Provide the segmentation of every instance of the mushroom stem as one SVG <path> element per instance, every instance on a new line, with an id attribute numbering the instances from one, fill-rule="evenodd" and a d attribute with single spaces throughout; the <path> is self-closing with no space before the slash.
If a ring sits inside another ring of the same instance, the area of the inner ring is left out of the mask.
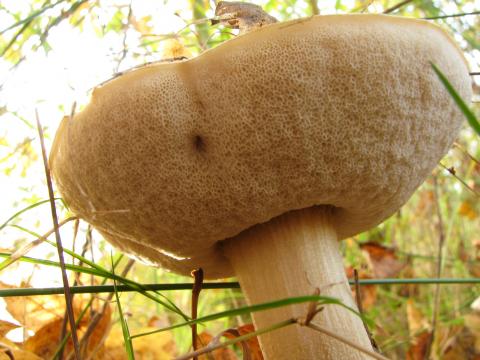
<path id="1" fill-rule="evenodd" d="M 322 295 L 338 298 L 347 306 L 356 309 L 346 277 L 340 252 L 337 235 L 332 223 L 333 209 L 325 206 L 293 211 L 282 215 L 264 224 L 258 225 L 225 242 L 224 247 L 225 254 L 229 258 L 249 303 L 254 304 L 296 296 L 311 295 L 317 287 Z M 265 359 L 367 359 L 367 356 L 331 338 L 305 327 L 295 325 L 259 336 Z M 373 349 L 360 317 L 337 305 L 328 305 L 311 321 L 369 350 Z M 307 310 L 307 303 L 260 312 L 252 314 L 255 326 L 259 329 L 289 318 L 305 317 Z"/>

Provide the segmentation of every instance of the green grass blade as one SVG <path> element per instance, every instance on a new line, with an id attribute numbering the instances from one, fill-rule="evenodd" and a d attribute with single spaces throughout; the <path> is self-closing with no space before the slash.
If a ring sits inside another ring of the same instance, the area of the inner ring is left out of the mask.
<path id="1" fill-rule="evenodd" d="M 202 323 L 228 317 L 233 317 L 252 313 L 294 304 L 309 302 L 317 302 L 322 305 L 332 304 L 341 306 L 362 318 L 364 318 L 360 313 L 344 304 L 339 300 L 335 298 L 316 295 L 311 295 L 309 296 L 293 297 L 270 302 L 263 303 L 229 310 L 209 315 L 160 329 L 130 336 L 133 338 L 149 335 L 160 332 L 162 332 L 194 324 Z"/>
<path id="2" fill-rule="evenodd" d="M 66 264 L 66 269 L 71 271 L 88 274 L 110 279 L 110 276 L 105 276 L 105 273 L 99 271 L 95 269 L 77 265 L 70 264 Z M 41 259 L 23 256 L 17 260 L 20 261 L 40 265 L 55 267 L 60 267 L 59 263 L 55 261 Z M 0 258 L 6 258 L 8 262 L 8 260 L 12 254 L 10 253 L 0 253 Z"/>
<path id="3" fill-rule="evenodd" d="M 25 212 L 32 209 L 36 207 L 50 202 L 50 200 L 48 199 L 46 199 L 31 205 L 17 212 L 9 218 L 1 225 L 0 226 L 0 230 L 4 229 L 11 221 Z M 61 198 L 54 198 L 54 200 L 61 200 Z"/>
<path id="4" fill-rule="evenodd" d="M 70 336 L 70 331 L 67 331 L 67 332 L 59 345 L 51 359 L 57 359 L 60 353 L 64 348 L 67 343 L 68 339 Z M 87 312 L 91 307 L 93 303 L 94 297 L 91 297 L 84 308 L 83 308 L 76 321 L 76 325 L 78 329 L 79 324 L 80 326 L 81 321 Z M 116 268 L 124 256 L 122 255 L 116 259 L 113 265 L 113 268 Z M 103 278 L 102 284 L 103 286 L 106 282 L 107 278 Z"/>
<path id="5" fill-rule="evenodd" d="M 126 352 L 129 360 L 134 360 L 135 358 L 133 349 L 132 340 L 129 332 L 128 325 L 124 317 L 122 308 L 117 289 L 116 288 L 116 280 L 113 281 L 115 296 L 116 300 L 120 319 Z M 112 258 L 112 273 L 115 274 L 114 270 L 113 257 Z"/>
<path id="6" fill-rule="evenodd" d="M 445 76 L 435 64 L 431 63 L 433 69 L 457 105 L 463 113 L 471 127 L 475 130 L 478 135 L 480 135 L 480 124 L 478 120 L 473 112 L 466 104 Z"/>
<path id="7" fill-rule="evenodd" d="M 189 317 L 178 308 L 172 301 L 162 294 L 156 292 L 154 293 L 167 300 L 165 301 L 158 297 L 148 293 L 142 286 L 142 285 L 136 282 L 126 278 L 113 274 L 106 269 L 84 257 L 68 249 L 64 248 L 64 252 L 94 269 L 98 271 L 99 275 L 105 277 L 115 280 L 127 286 L 129 286 L 134 290 L 140 293 L 146 297 L 158 303 L 171 311 L 176 313 L 182 317 L 186 320 L 189 320 Z M 42 236 L 32 231 L 17 225 L 15 227 L 32 235 L 38 238 Z M 55 243 L 47 239 L 44 241 L 54 247 L 56 247 L 56 243 Z"/>

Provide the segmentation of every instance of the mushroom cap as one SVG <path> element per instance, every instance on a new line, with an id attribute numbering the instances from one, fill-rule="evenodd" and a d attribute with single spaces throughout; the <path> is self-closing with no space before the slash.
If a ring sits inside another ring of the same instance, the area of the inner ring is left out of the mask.
<path id="1" fill-rule="evenodd" d="M 471 85 L 467 65 L 461 51 L 440 28 L 423 21 L 380 15 L 334 15 L 315 17 L 270 25 L 229 41 L 190 60 L 149 65 L 128 72 L 94 89 L 89 104 L 72 119 L 65 117 L 57 133 L 50 159 L 53 175 L 61 193 L 73 212 L 93 225 L 112 243 L 127 252 L 184 275 L 201 266 L 209 278 L 232 276 L 231 266 L 220 250 L 219 242 L 289 211 L 320 205 L 334 206 L 333 223 L 340 239 L 362 232 L 380 223 L 401 207 L 429 174 L 452 144 L 464 118 L 430 67 L 435 62 L 463 98 L 470 99 Z"/>

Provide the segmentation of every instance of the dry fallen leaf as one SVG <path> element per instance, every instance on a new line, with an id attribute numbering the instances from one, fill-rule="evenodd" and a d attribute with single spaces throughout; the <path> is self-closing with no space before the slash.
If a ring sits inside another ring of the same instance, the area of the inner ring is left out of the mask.
<path id="1" fill-rule="evenodd" d="M 53 320 L 62 318 L 65 310 L 64 297 L 60 295 L 48 295 L 45 296 L 5 297 L 6 309 L 12 316 L 16 320 L 26 328 L 35 331 L 47 323 Z M 18 286 L 9 285 L 4 283 L 0 283 L 0 288 L 15 288 Z M 22 283 L 21 287 L 29 287 Z"/>
<path id="2" fill-rule="evenodd" d="M 0 338 L 4 338 L 7 333 L 14 329 L 18 328 L 20 326 L 4 320 L 0 320 Z"/>
<path id="3" fill-rule="evenodd" d="M 463 327 L 456 335 L 447 340 L 443 347 L 441 355 L 442 360 L 471 360 L 480 358 L 480 353 L 477 352 L 475 348 L 475 340 L 476 342 L 475 334 L 467 327 Z"/>
<path id="4" fill-rule="evenodd" d="M 133 339 L 133 345 L 135 360 L 170 360 L 176 356 L 177 352 L 171 332 L 161 332 L 150 335 Z M 124 347 L 123 336 L 120 326 L 116 323 L 105 342 L 105 346 L 101 354 L 97 355 L 96 360 L 127 360 L 128 358 Z M 159 328 L 147 327 L 134 331 L 137 333 L 142 333 L 158 329 Z"/>
<path id="5" fill-rule="evenodd" d="M 460 206 L 458 210 L 459 214 L 471 220 L 475 220 L 478 216 L 477 212 L 470 201 L 463 201 Z"/>
<path id="6" fill-rule="evenodd" d="M 62 318 L 55 319 L 47 323 L 36 331 L 35 335 L 27 339 L 24 345 L 24 349 L 32 352 L 43 358 L 51 358 L 55 353 L 58 347 L 64 320 Z M 86 355 L 91 355 L 96 353 L 103 344 L 105 338 L 109 331 L 110 326 L 111 314 L 110 306 L 107 306 L 106 310 L 95 327 L 89 338 L 86 350 Z M 80 341 L 93 318 L 88 311 L 78 326 L 77 333 Z M 65 355 L 73 351 L 73 344 L 70 338 L 65 348 Z M 81 311 L 77 311 L 75 315 L 77 319 Z M 101 309 L 98 305 L 94 309 Z"/>
<path id="7" fill-rule="evenodd" d="M 246 341 L 250 354 L 250 360 L 263 360 L 263 357 L 257 337 L 252 337 Z M 254 324 L 246 324 L 236 328 L 235 330 L 238 331 L 239 337 L 255 331 Z M 232 334 L 227 333 L 224 336 L 230 339 L 237 337 Z"/>
<path id="8" fill-rule="evenodd" d="M 405 266 L 405 264 L 398 260 L 395 249 L 387 247 L 378 243 L 374 242 L 368 242 L 366 243 L 360 244 L 360 247 L 367 256 L 368 260 L 376 278 L 385 278 L 396 277 Z"/>
<path id="9" fill-rule="evenodd" d="M 236 360 L 238 359 L 234 351 L 227 347 L 223 347 L 212 352 L 211 353 L 199 356 L 199 360 Z M 207 332 L 203 332 L 198 336 L 199 340 L 198 342 L 201 348 L 207 346 L 215 337 Z"/>
<path id="10" fill-rule="evenodd" d="M 431 332 L 425 331 L 413 338 L 412 343 L 406 355 L 406 360 L 425 360 L 426 351 L 431 337 Z"/>

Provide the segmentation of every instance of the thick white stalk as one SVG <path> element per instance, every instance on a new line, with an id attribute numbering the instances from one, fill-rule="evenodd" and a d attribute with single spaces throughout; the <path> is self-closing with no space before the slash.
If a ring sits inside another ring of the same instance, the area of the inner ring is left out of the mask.
<path id="1" fill-rule="evenodd" d="M 254 304 L 290 297 L 313 294 L 316 288 L 320 288 L 320 294 L 340 299 L 345 305 L 356 309 L 346 277 L 336 233 L 331 223 L 332 210 L 326 207 L 317 207 L 290 212 L 261 225 L 257 225 L 225 243 L 224 251 L 230 260 L 249 303 Z M 265 358 L 269 360 L 294 359 L 304 360 L 313 359 L 367 359 L 368 356 L 336 340 L 305 327 L 294 325 L 260 336 L 260 342 Z M 372 347 L 361 320 L 358 316 L 337 305 L 327 305 L 323 311 L 316 316 L 313 322 L 371 351 Z M 256 328 L 263 328 L 288 318 L 305 316 L 308 304 L 301 304 L 252 314 Z"/>

